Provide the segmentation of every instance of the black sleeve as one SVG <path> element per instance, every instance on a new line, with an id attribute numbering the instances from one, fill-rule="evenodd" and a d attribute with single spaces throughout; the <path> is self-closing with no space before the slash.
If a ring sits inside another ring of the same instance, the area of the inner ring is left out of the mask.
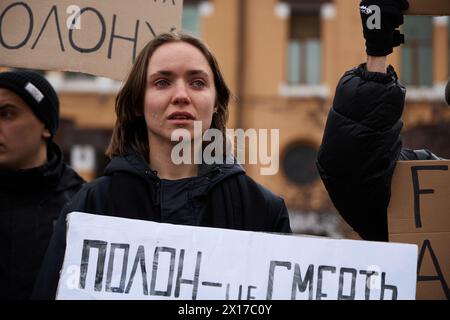
<path id="1" fill-rule="evenodd" d="M 31 299 L 36 300 L 51 300 L 55 299 L 61 269 L 63 263 L 66 245 L 66 220 L 68 212 L 69 213 L 73 211 L 69 209 L 70 202 L 63 209 L 58 219 L 51 239 L 48 247 L 35 284 Z"/>
<path id="2" fill-rule="evenodd" d="M 45 255 L 36 281 L 31 299 L 40 300 L 46 300 L 55 299 L 60 275 L 64 259 L 66 246 L 66 223 L 67 215 L 72 212 L 82 212 L 100 215 L 112 212 L 112 201 L 108 201 L 109 189 L 110 183 L 107 177 L 102 177 L 82 186 L 80 190 L 63 209 L 58 219 L 51 239 Z"/>
<path id="3" fill-rule="evenodd" d="M 363 64 L 343 75 L 337 87 L 333 105 L 329 113 L 322 143 L 319 151 L 317 163 L 318 169 L 325 186 L 336 208 L 349 225 L 365 240 L 388 241 L 387 216 L 387 209 L 390 198 L 390 187 L 393 172 L 401 151 L 402 145 L 399 135 L 402 127 L 400 119 L 403 110 L 405 97 L 405 89 L 399 82 L 394 69 L 390 66 L 387 74 L 368 72 Z"/>
<path id="4" fill-rule="evenodd" d="M 281 203 L 278 212 L 276 219 L 276 221 L 274 224 L 274 228 L 273 232 L 288 234 L 292 233 L 291 226 L 290 228 L 290 223 L 288 211 L 286 206 L 284 200 L 280 198 Z"/>
<path id="5" fill-rule="evenodd" d="M 62 211 L 55 226 L 54 231 L 45 255 L 36 281 L 34 285 L 34 289 L 32 294 L 31 299 L 36 300 L 51 300 L 55 299 L 60 276 L 60 272 L 62 268 L 65 254 L 66 244 L 66 231 L 67 215 L 73 211 L 97 213 L 89 204 L 91 203 L 95 203 L 89 196 L 92 186 L 86 184 L 65 206 Z"/>

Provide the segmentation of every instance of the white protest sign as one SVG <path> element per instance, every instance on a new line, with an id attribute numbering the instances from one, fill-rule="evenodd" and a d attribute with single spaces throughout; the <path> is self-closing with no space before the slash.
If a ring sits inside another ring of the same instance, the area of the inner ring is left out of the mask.
<path id="1" fill-rule="evenodd" d="M 56 299 L 167 299 L 200 300 L 331 299 L 414 299 L 416 285 L 417 245 L 316 238 L 165 224 L 151 222 L 78 213 L 71 213 L 68 217 L 67 246 Z"/>
<path id="2" fill-rule="evenodd" d="M 78 0 L 0 0 L 0 66 L 32 68 L 36 69 L 77 71 L 123 80 L 135 58 L 146 43 L 158 34 L 181 29 L 182 0 Z"/>

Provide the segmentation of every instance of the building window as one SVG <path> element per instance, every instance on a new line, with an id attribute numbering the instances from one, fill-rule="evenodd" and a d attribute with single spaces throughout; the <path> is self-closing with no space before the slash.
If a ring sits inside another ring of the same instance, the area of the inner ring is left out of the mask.
<path id="1" fill-rule="evenodd" d="M 403 33 L 405 34 L 405 43 L 402 48 L 402 81 L 405 85 L 414 86 L 432 86 L 433 82 L 432 71 L 432 42 L 433 28 L 432 17 L 418 16 L 405 16 L 405 21 L 403 29 Z"/>
<path id="2" fill-rule="evenodd" d="M 322 56 L 321 51 L 320 28 L 320 15 L 318 10 L 310 11 L 295 10 L 295 6 L 291 12 L 288 48 L 287 69 L 288 83 L 291 85 L 318 85 L 321 81 L 321 64 Z"/>
<path id="3" fill-rule="evenodd" d="M 182 30 L 185 32 L 200 38 L 200 20 L 199 5 L 199 1 L 193 1 L 185 0 L 183 5 L 182 18 Z"/>
<path id="4" fill-rule="evenodd" d="M 292 145 L 288 148 L 283 158 L 283 169 L 286 176 L 290 181 L 301 187 L 308 185 L 316 181 L 319 177 L 318 172 L 316 167 L 317 151 L 308 144 L 301 142 Z"/>

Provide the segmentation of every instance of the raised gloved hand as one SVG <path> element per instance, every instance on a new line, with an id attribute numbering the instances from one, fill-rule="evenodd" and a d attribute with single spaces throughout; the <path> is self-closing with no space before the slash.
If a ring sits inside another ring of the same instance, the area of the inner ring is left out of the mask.
<path id="1" fill-rule="evenodd" d="M 362 21 L 364 37 L 366 41 L 366 51 L 369 56 L 386 56 L 393 52 L 393 48 L 398 46 L 404 42 L 404 36 L 398 29 L 404 22 L 402 10 L 407 10 L 409 6 L 408 0 L 362 0 L 360 4 L 360 13 Z M 370 6 L 377 6 L 379 9 L 372 7 Z"/>

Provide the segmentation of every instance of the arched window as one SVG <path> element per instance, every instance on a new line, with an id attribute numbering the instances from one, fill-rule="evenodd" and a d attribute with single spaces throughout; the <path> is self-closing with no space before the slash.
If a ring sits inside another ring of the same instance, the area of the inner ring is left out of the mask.
<path id="1" fill-rule="evenodd" d="M 317 151 L 308 144 L 303 142 L 298 142 L 288 147 L 284 155 L 282 162 L 283 169 L 287 179 L 299 186 L 306 186 L 316 181 L 319 177 L 319 175 L 316 167 Z"/>

